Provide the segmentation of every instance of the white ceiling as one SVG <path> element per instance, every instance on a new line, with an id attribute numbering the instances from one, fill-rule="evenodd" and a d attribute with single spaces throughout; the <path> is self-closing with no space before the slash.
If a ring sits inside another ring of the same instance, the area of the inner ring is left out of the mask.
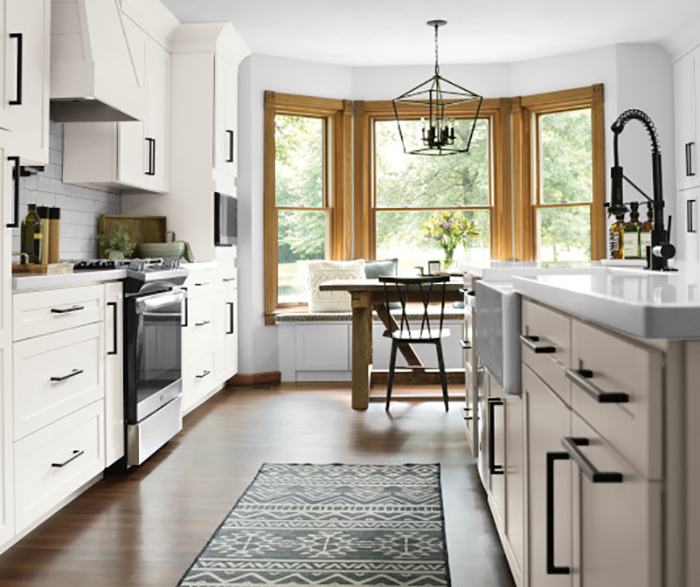
<path id="1" fill-rule="evenodd" d="M 433 62 L 433 32 L 424 24 L 431 19 L 445 19 L 450 25 L 440 30 L 440 63 L 508 63 L 618 43 L 641 42 L 657 42 L 669 37 L 691 19 L 700 17 L 700 2 L 695 0 L 339 0 L 162 0 L 182 22 L 230 20 L 254 52 L 310 61 L 356 66 L 407 65 L 423 65 Z"/>

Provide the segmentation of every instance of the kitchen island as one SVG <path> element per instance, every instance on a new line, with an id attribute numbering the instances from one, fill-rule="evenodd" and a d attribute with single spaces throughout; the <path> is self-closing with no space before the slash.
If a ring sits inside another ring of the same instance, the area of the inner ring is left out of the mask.
<path id="1" fill-rule="evenodd" d="M 700 583 L 700 510 L 694 497 L 700 490 L 700 460 L 692 449 L 700 443 L 700 426 L 696 423 L 700 402 L 695 383 L 700 377 L 700 300 L 697 274 L 690 270 L 666 273 L 629 269 L 597 268 L 571 275 L 540 274 L 513 278 L 514 289 L 522 296 L 521 345 L 522 393 L 508 394 L 488 372 L 480 404 L 481 439 L 486 472 L 484 482 L 490 506 L 517 585 L 534 587 L 584 585 L 600 587 L 689 587 Z"/>

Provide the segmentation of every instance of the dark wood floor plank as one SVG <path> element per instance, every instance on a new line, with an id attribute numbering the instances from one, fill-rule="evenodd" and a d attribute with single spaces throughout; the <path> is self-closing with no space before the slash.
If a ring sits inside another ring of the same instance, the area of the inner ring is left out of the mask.
<path id="1" fill-rule="evenodd" d="M 351 410 L 348 384 L 289 384 L 271 388 L 225 390 L 186 418 L 183 432 L 142 466 L 123 476 L 103 479 L 0 557 L 0 587 L 174 587 L 264 462 L 365 463 L 441 462 L 450 566 L 455 587 L 509 587 L 513 584 L 491 519 L 473 459 L 469 457 L 458 402 L 446 414 L 441 403 L 394 401 L 388 415 L 382 405 L 371 403 L 366 413 Z"/>

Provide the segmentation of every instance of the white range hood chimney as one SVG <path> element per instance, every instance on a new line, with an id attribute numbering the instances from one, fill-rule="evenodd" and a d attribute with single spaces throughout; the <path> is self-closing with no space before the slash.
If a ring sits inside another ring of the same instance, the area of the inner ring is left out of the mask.
<path id="1" fill-rule="evenodd" d="M 51 118 L 57 122 L 98 122 L 143 120 L 145 114 L 145 95 L 137 77 L 133 59 L 124 28 L 120 0 L 52 0 L 51 71 Z"/>

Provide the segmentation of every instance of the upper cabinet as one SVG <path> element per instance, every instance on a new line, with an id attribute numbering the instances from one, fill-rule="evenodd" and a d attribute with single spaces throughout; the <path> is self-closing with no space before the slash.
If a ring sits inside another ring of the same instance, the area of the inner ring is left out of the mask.
<path id="1" fill-rule="evenodd" d="M 216 179 L 224 183 L 230 183 L 230 179 L 237 177 L 237 108 L 238 92 L 237 83 L 238 71 L 237 64 L 230 63 L 230 58 L 218 52 L 214 57 L 214 167 Z M 232 193 L 233 185 L 228 190 L 221 186 L 223 192 Z"/>
<path id="2" fill-rule="evenodd" d="M 674 65 L 676 113 L 676 152 L 678 189 L 683 190 L 700 186 L 700 176 L 697 138 L 700 138 L 700 46 L 693 51 L 677 61 Z"/>
<path id="3" fill-rule="evenodd" d="M 180 26 L 170 40 L 172 84 L 170 112 L 171 153 L 170 188 L 166 198 L 144 198 L 137 195 L 128 195 L 122 199 L 122 209 L 125 214 L 146 215 L 168 215 L 168 228 L 174 231 L 179 238 L 189 242 L 198 260 L 211 260 L 217 258 L 230 258 L 236 256 L 236 247 L 215 246 L 215 191 L 236 196 L 238 120 L 237 80 L 239 63 L 250 54 L 250 50 L 230 23 L 193 23 Z"/>
<path id="4" fill-rule="evenodd" d="M 5 0 L 0 2 L 0 33 L 2 37 L 0 44 L 0 63 L 3 67 L 4 84 L 0 84 L 0 128 L 9 131 L 2 140 L 9 154 L 19 156 L 23 165 L 44 165 L 48 163 L 49 143 L 50 47 L 51 19 L 51 0 Z"/>
<path id="5" fill-rule="evenodd" d="M 74 184 L 115 189 L 131 192 L 144 192 L 165 193 L 169 190 L 170 170 L 170 122 L 171 60 L 169 51 L 164 46 L 167 42 L 167 33 L 160 34 L 163 29 L 176 28 L 177 22 L 173 20 L 154 28 L 155 34 L 145 27 L 157 23 L 136 21 L 125 13 L 123 20 L 127 39 L 139 86 L 143 93 L 143 120 L 127 122 L 82 123 L 66 124 L 64 134 L 64 182 Z"/>

